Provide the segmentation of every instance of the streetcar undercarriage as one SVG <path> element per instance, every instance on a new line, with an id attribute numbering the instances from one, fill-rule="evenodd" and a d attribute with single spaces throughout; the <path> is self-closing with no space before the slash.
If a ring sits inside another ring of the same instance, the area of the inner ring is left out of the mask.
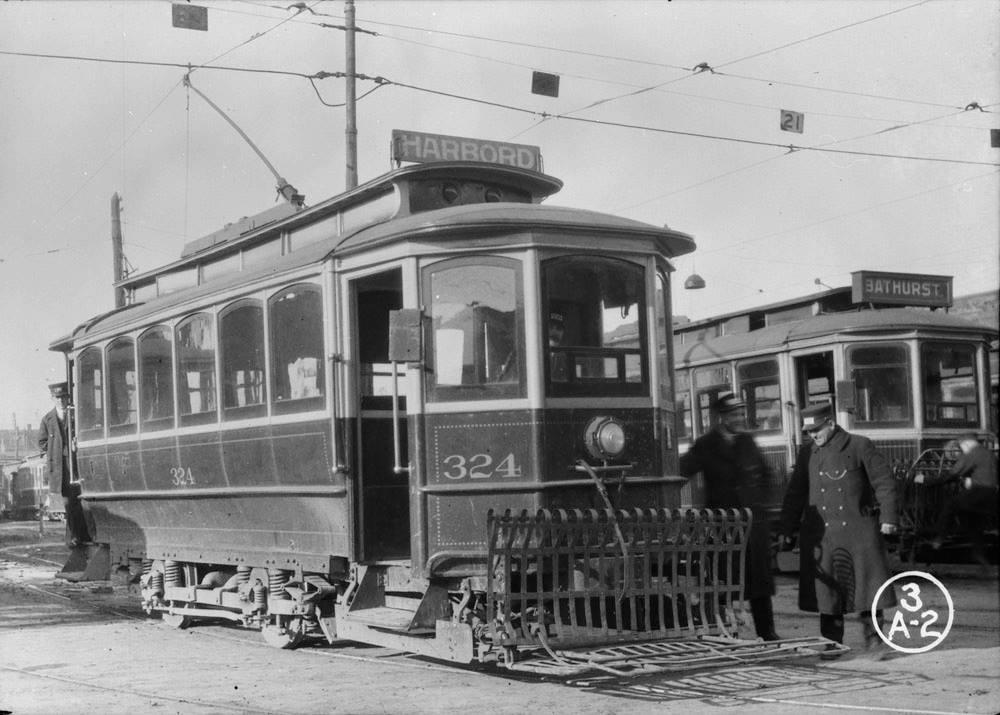
<path id="1" fill-rule="evenodd" d="M 182 629 L 197 620 L 224 620 L 261 631 L 264 641 L 276 647 L 291 649 L 310 637 L 370 643 L 454 662 L 496 662 L 509 668 L 527 652 L 535 652 L 548 669 L 639 667 L 679 667 L 717 657 L 768 658 L 835 648 L 823 639 L 808 639 L 776 645 L 740 641 L 744 549 L 750 518 L 749 512 L 696 510 L 574 511 L 489 515 L 487 547 L 488 574 L 456 579 L 414 579 L 408 564 L 355 564 L 345 580 L 299 570 L 155 560 L 131 561 L 146 613 L 160 613 L 167 624 Z M 624 644 L 646 650 L 600 651 L 584 659 L 572 650 L 587 647 L 605 649 Z M 701 641 L 704 652 L 664 647 L 663 642 Z"/>

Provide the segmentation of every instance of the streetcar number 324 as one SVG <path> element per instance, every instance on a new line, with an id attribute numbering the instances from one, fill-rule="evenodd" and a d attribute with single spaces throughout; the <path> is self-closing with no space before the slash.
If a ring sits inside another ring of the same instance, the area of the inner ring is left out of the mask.
<path id="1" fill-rule="evenodd" d="M 509 453 L 500 461 L 494 464 L 493 456 L 486 454 L 477 454 L 469 456 L 455 454 L 445 457 L 443 461 L 446 467 L 442 473 L 445 478 L 453 480 L 472 479 L 490 479 L 491 477 L 514 478 L 522 476 L 522 470 L 513 453 Z"/>
<path id="2" fill-rule="evenodd" d="M 174 467 L 170 469 L 171 479 L 174 486 L 195 486 L 195 479 L 192 471 L 190 467 Z"/>

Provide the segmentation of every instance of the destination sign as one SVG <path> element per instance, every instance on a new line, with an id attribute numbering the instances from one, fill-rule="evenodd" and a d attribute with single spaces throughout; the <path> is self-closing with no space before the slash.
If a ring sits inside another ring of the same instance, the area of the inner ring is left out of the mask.
<path id="1" fill-rule="evenodd" d="M 536 146 L 516 144 L 479 139 L 431 134 L 401 130 L 392 130 L 393 158 L 395 160 L 421 163 L 455 161 L 473 161 L 508 165 L 540 172 L 542 163 L 540 149 Z"/>
<path id="2" fill-rule="evenodd" d="M 852 301 L 857 304 L 866 302 L 901 305 L 935 307 L 950 307 L 952 303 L 952 276 L 946 276 L 865 271 L 852 272 Z"/>

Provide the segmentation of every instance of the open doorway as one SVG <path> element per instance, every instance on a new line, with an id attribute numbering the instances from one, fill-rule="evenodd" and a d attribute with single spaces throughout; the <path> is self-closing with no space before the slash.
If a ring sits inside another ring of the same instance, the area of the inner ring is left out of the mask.
<path id="1" fill-rule="evenodd" d="M 795 357 L 796 391 L 797 405 L 800 410 L 812 405 L 829 402 L 834 403 L 835 387 L 834 362 L 832 351 L 828 351 Z"/>
<path id="2" fill-rule="evenodd" d="M 396 269 L 352 281 L 357 342 L 358 368 L 357 378 L 358 392 L 357 466 L 356 470 L 359 559 L 366 562 L 405 559 L 410 557 L 409 492 L 407 472 L 394 472 L 392 379 L 399 379 L 399 431 L 401 464 L 407 464 L 406 400 L 403 376 L 395 377 L 393 365 L 388 359 L 389 312 L 402 308 L 402 270 Z"/>

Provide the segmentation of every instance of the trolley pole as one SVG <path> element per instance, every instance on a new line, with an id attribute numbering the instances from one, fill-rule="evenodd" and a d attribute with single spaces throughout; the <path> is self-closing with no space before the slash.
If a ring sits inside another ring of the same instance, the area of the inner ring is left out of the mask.
<path id="1" fill-rule="evenodd" d="M 125 304 L 124 289 L 116 284 L 123 278 L 124 269 L 123 248 L 123 241 L 120 216 L 120 198 L 117 192 L 112 195 L 111 202 L 111 220 L 113 255 L 113 280 L 115 284 L 114 289 L 114 302 L 115 308 L 122 308 Z"/>
<path id="2" fill-rule="evenodd" d="M 345 5 L 346 37 L 345 41 L 346 55 L 346 96 L 345 100 L 346 116 L 346 154 L 345 158 L 346 168 L 346 190 L 350 190 L 358 186 L 357 162 L 356 90 L 355 13 L 354 0 L 346 0 Z"/>

